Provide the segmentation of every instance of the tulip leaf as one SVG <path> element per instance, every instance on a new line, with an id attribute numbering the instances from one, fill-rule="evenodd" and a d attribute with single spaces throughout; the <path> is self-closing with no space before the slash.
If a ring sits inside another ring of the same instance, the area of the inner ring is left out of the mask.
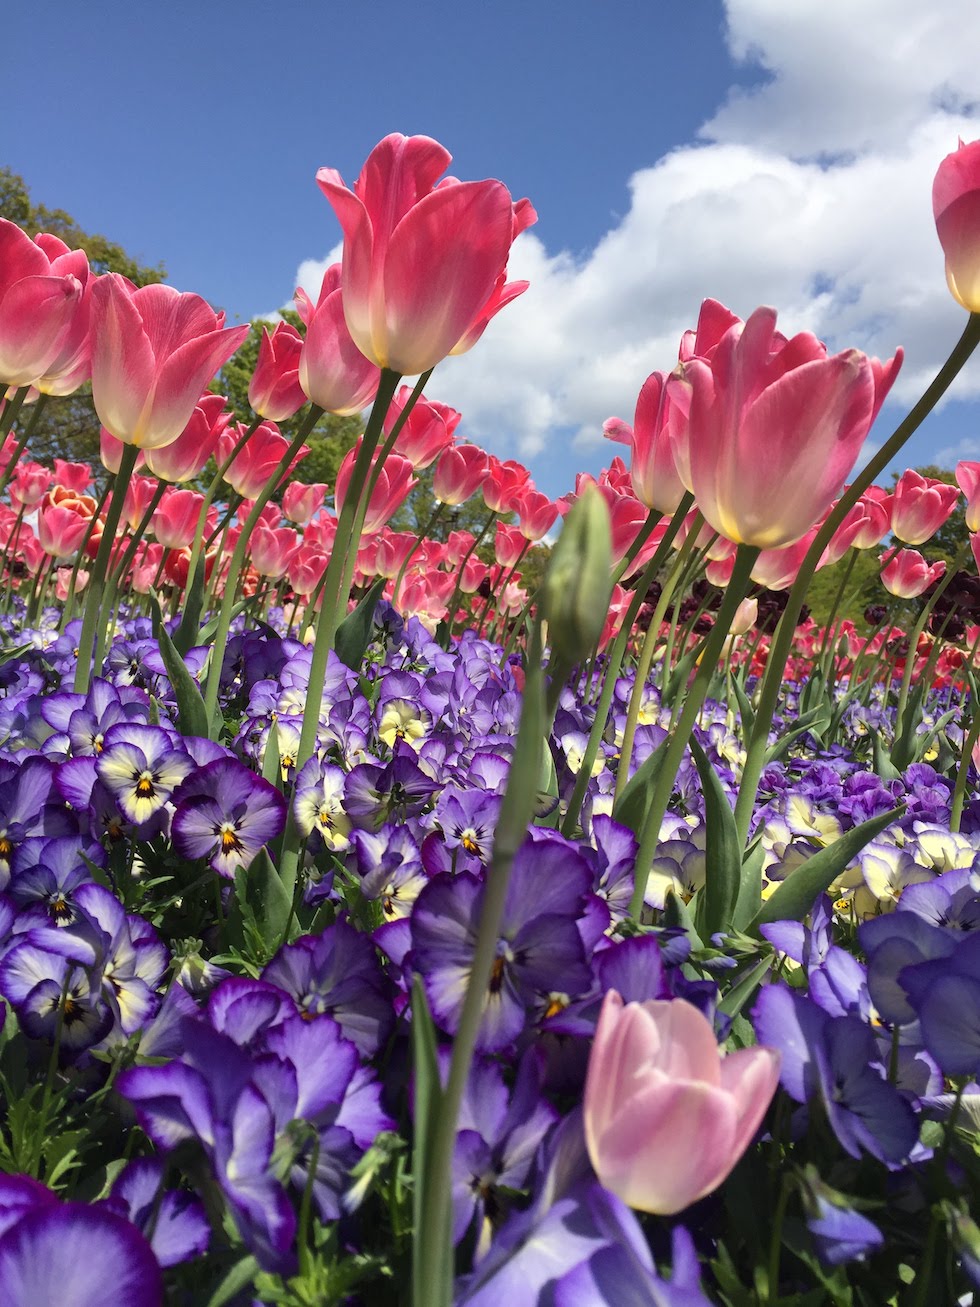
<path id="1" fill-rule="evenodd" d="M 808 732 L 821 736 L 831 720 L 826 704 L 820 704 L 797 718 L 792 728 L 782 733 L 774 744 L 766 751 L 766 764 L 777 760 L 783 756 L 797 739 Z"/>
<path id="2" fill-rule="evenodd" d="M 658 777 L 666 755 L 666 747 L 669 737 L 666 737 L 657 748 L 647 757 L 627 783 L 612 814 L 615 819 L 632 830 L 639 838 L 643 829 Z M 620 766 L 627 765 L 621 760 Z"/>
<path id="3" fill-rule="evenodd" d="M 173 636 L 173 643 L 180 654 L 184 655 L 195 645 L 207 642 L 201 640 L 198 631 L 204 604 L 206 565 L 203 557 L 198 557 L 193 575 L 189 578 L 185 593 L 184 606 L 180 622 Z"/>
<path id="4" fill-rule="evenodd" d="M 706 939 L 730 927 L 738 895 L 741 877 L 741 848 L 733 812 L 717 774 L 697 740 L 692 736 L 689 743 L 700 778 L 705 805 L 706 836 L 704 888 L 699 896 L 697 924 L 701 935 Z"/>
<path id="5" fill-rule="evenodd" d="M 284 787 L 281 768 L 281 752 L 279 740 L 278 724 L 274 721 L 271 726 L 267 738 L 263 758 L 261 776 L 267 781 L 283 792 Z"/>
<path id="6" fill-rule="evenodd" d="M 692 950 L 697 951 L 705 946 L 696 928 L 688 906 L 680 895 L 672 889 L 667 891 L 662 917 L 662 925 L 669 927 L 680 927 L 684 929 L 690 942 Z"/>
<path id="7" fill-rule="evenodd" d="M 719 1004 L 719 1011 L 731 1017 L 738 1015 L 764 979 L 774 960 L 774 954 L 770 954 L 740 976 L 727 992 L 724 998 Z"/>
<path id="8" fill-rule="evenodd" d="M 891 763 L 901 772 L 914 761 L 916 754 L 916 730 L 921 718 L 921 706 L 928 686 L 926 680 L 920 680 L 914 687 L 906 703 L 904 712 L 890 754 Z"/>
<path id="9" fill-rule="evenodd" d="M 541 760 L 537 785 L 537 794 L 534 815 L 534 825 L 556 828 L 561 818 L 558 803 L 559 793 L 556 767 L 553 755 L 547 739 L 542 739 L 541 752 Z"/>
<path id="10" fill-rule="evenodd" d="M 731 924 L 733 931 L 744 931 L 761 908 L 762 900 L 762 873 L 765 851 L 760 838 L 757 837 L 749 846 L 743 855 L 739 888 Z"/>
<path id="11" fill-rule="evenodd" d="M 875 730 L 872 734 L 872 750 L 874 769 L 878 776 L 885 782 L 901 779 L 901 773 L 886 753 L 880 735 Z"/>
<path id="12" fill-rule="evenodd" d="M 239 868 L 235 878 L 235 892 L 241 908 L 243 920 L 253 919 L 259 935 L 271 952 L 282 940 L 292 914 L 292 900 L 267 850 L 263 847 L 246 868 Z"/>
<path id="13" fill-rule="evenodd" d="M 208 719 L 204 699 L 197 683 L 187 667 L 183 657 L 174 645 L 163 622 L 160 608 L 155 596 L 151 594 L 150 599 L 154 635 L 158 643 L 164 665 L 174 690 L 178 714 L 178 726 L 183 735 L 209 739 Z"/>
<path id="14" fill-rule="evenodd" d="M 444 1097 L 439 1074 L 436 1035 L 421 976 L 416 974 L 413 980 L 411 1033 L 413 1054 L 414 1090 L 413 1216 L 417 1242 L 425 1222 L 439 1217 L 439 1196 L 429 1194 L 428 1161 L 436 1123 L 441 1112 Z M 424 1303 L 434 1287 L 430 1284 L 416 1282 L 425 1268 L 420 1265 L 421 1258 L 413 1258 L 413 1303 Z M 447 1231 L 442 1241 L 443 1264 L 449 1261 L 448 1210 L 441 1214 Z"/>
<path id="15" fill-rule="evenodd" d="M 742 729 L 743 738 L 748 739 L 753 732 L 756 715 L 745 689 L 741 678 L 737 676 L 732 678 L 731 684 L 738 706 Z"/>
<path id="16" fill-rule="evenodd" d="M 342 662 L 353 671 L 360 671 L 364 656 L 373 634 L 375 609 L 387 582 L 383 576 L 376 581 L 352 613 L 342 621 L 337 629 L 335 640 L 335 651 Z"/>
<path id="17" fill-rule="evenodd" d="M 802 921 L 819 895 L 829 888 L 848 865 L 874 837 L 897 819 L 905 809 L 903 804 L 893 809 L 874 817 L 846 832 L 835 842 L 822 850 L 792 872 L 763 904 L 748 928 L 748 934 L 757 934 L 761 925 L 781 920 Z"/>
<path id="18" fill-rule="evenodd" d="M 251 1286 L 260 1269 L 257 1259 L 249 1254 L 232 1266 L 208 1301 L 207 1307 L 224 1307 L 239 1296 L 241 1292 Z"/>

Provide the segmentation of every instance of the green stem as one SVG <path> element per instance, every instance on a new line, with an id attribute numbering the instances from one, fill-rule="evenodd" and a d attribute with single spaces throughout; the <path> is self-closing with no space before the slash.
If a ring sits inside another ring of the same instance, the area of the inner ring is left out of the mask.
<path id="1" fill-rule="evenodd" d="M 641 831 L 639 847 L 635 863 L 634 886 L 629 913 L 635 922 L 639 920 L 654 855 L 659 841 L 661 825 L 668 808 L 673 786 L 695 724 L 706 696 L 737 608 L 747 588 L 751 573 L 760 551 L 754 547 L 739 545 L 733 570 L 714 624 L 707 637 L 697 673 L 685 700 L 679 717 L 673 725 L 648 812 Z"/>
<path id="2" fill-rule="evenodd" d="M 653 615 L 645 633 L 631 688 L 614 794 L 613 807 L 617 806 L 627 783 L 632 759 L 635 735 L 654 652 L 660 638 L 660 627 L 667 609 L 681 579 L 686 576 L 688 561 L 694 548 L 700 524 L 699 520 L 695 528 L 689 531 L 664 584 Z M 670 670 L 665 664 L 664 679 Z"/>
<path id="3" fill-rule="evenodd" d="M 209 724 L 213 722 L 220 688 L 221 674 L 239 579 L 249 544 L 251 533 L 259 519 L 263 508 L 278 487 L 281 479 L 288 471 L 294 458 L 312 427 L 323 413 L 314 405 L 306 419 L 256 499 L 246 521 L 239 534 L 232 557 L 208 665 L 205 701 L 206 717 Z"/>
<path id="4" fill-rule="evenodd" d="M 101 493 L 72 567 L 67 596 L 65 603 L 59 628 L 59 634 L 63 632 L 72 616 L 78 574 L 81 568 L 82 563 L 86 558 L 86 551 L 94 529 L 95 524 L 99 519 L 108 498 L 112 483 L 110 479 L 106 484 Z"/>
<path id="5" fill-rule="evenodd" d="M 152 517 L 162 498 L 168 483 L 160 480 L 150 501 L 118 565 L 107 579 L 104 607 L 110 611 L 115 602 L 119 586 L 136 556 L 138 548 Z M 110 623 L 106 622 L 101 625 L 97 637 L 94 660 L 96 666 L 100 666 L 105 654 Z"/>
<path id="6" fill-rule="evenodd" d="M 450 636 L 461 596 L 461 581 L 464 567 L 479 545 L 483 541 L 498 515 L 494 510 L 490 514 L 461 563 L 457 581 L 447 609 L 447 617 L 446 621 Z"/>
<path id="7" fill-rule="evenodd" d="M 776 631 L 763 679 L 758 710 L 748 746 L 736 807 L 736 826 L 743 848 L 747 840 L 768 745 L 768 736 L 805 595 L 818 563 L 834 534 L 860 496 L 896 455 L 936 405 L 980 342 L 980 314 L 971 314 L 959 341 L 927 390 L 842 496 L 819 530 L 804 559 L 790 593 L 787 605 Z"/>
<path id="8" fill-rule="evenodd" d="M 498 949 L 498 942 L 510 876 L 516 854 L 526 837 L 533 806 L 541 748 L 548 729 L 545 712 L 540 630 L 536 626 L 530 650 L 520 725 L 510 774 L 495 834 L 493 851 L 486 877 L 473 958 L 452 1053 L 449 1075 L 425 1161 L 421 1229 L 416 1233 L 416 1284 L 433 1286 L 445 1284 L 444 1261 L 451 1256 L 450 1219 L 451 1170 L 459 1109 L 468 1077 Z M 416 1301 L 415 1307 L 449 1307 L 449 1302 L 427 1297 L 424 1303 Z"/>
<path id="9" fill-rule="evenodd" d="M 634 594 L 621 626 L 612 644 L 606 665 L 600 694 L 583 759 L 562 825 L 562 833 L 569 839 L 574 833 L 593 767 L 605 729 L 614 692 L 637 615 L 646 597 L 650 585 L 658 573 L 693 502 L 693 496 L 686 492 L 653 556 L 637 582 Z"/>
<path id="10" fill-rule="evenodd" d="M 116 531 L 121 514 L 128 484 L 134 470 L 139 451 L 135 445 L 126 444 L 123 449 L 119 469 L 113 481 L 113 489 L 104 524 L 98 551 L 88 582 L 73 692 L 81 694 L 87 693 L 93 672 L 93 659 L 98 623 L 102 608 L 103 588 Z"/>
<path id="11" fill-rule="evenodd" d="M 915 653 L 919 639 L 938 601 L 951 583 L 961 562 L 970 546 L 967 542 L 960 548 L 953 562 L 930 595 L 908 637 L 909 646 L 899 693 L 896 715 L 896 738 L 901 736 L 915 662 Z"/>

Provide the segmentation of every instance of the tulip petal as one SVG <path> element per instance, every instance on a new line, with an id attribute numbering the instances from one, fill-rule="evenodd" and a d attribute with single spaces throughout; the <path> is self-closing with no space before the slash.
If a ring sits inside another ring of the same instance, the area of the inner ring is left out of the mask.
<path id="1" fill-rule="evenodd" d="M 405 375 L 421 374 L 445 356 L 463 337 L 491 295 L 498 276 L 506 262 L 512 236 L 512 209 L 509 194 L 501 182 L 467 182 L 439 188 L 418 202 L 393 232 L 385 256 L 383 291 L 387 334 L 384 357 L 377 361 Z"/>
<path id="2" fill-rule="evenodd" d="M 721 1086 L 733 1096 L 738 1121 L 733 1146 L 733 1153 L 736 1160 L 742 1155 L 754 1136 L 778 1087 L 781 1057 L 778 1051 L 767 1047 L 753 1047 L 735 1051 L 722 1058 L 720 1064 Z"/>
<path id="3" fill-rule="evenodd" d="M 136 430 L 154 379 L 155 359 L 138 310 L 132 300 L 130 284 L 118 274 L 107 274 L 96 281 L 92 291 L 92 380 L 93 402 L 102 425 L 117 439 L 132 444 L 132 432 Z"/>

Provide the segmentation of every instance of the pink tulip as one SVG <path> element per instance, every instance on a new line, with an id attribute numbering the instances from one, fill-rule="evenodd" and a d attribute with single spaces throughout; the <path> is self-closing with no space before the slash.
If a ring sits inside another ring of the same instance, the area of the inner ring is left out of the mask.
<path id="1" fill-rule="evenodd" d="M 325 572 L 328 561 L 327 555 L 305 543 L 291 557 L 287 570 L 290 583 L 296 594 L 306 597 L 311 595 Z"/>
<path id="2" fill-rule="evenodd" d="M 283 494 L 282 503 L 283 515 L 289 520 L 300 526 L 306 526 L 323 505 L 328 486 L 323 483 L 305 483 L 294 481 L 287 486 Z"/>
<path id="3" fill-rule="evenodd" d="M 180 483 L 192 480 L 216 453 L 219 438 L 232 422 L 232 413 L 226 409 L 227 399 L 222 395 L 207 393 L 200 398 L 192 413 L 187 425 L 177 439 L 164 447 L 147 449 L 145 453 L 145 463 L 155 476 L 172 483 Z"/>
<path id="4" fill-rule="evenodd" d="M 108 471 L 114 474 L 118 473 L 125 445 L 102 426 L 100 430 L 100 458 L 103 465 Z M 141 450 L 137 457 L 136 468 L 141 470 L 145 465 L 145 452 Z"/>
<path id="5" fill-rule="evenodd" d="M 171 489 L 164 494 L 152 518 L 152 528 L 158 542 L 168 549 L 179 550 L 190 546 L 193 541 L 204 496 L 188 489 Z"/>
<path id="6" fill-rule="evenodd" d="M 40 464 L 30 462 L 19 464 L 9 485 L 9 494 L 12 502 L 28 510 L 39 502 L 52 482 L 52 474 L 50 469 Z"/>
<path id="7" fill-rule="evenodd" d="M 546 495 L 532 488 L 527 488 L 518 499 L 517 510 L 519 519 L 518 528 L 526 540 L 533 542 L 541 540 L 553 526 L 558 514 L 557 505 Z"/>
<path id="8" fill-rule="evenodd" d="M 88 317 L 91 288 L 88 260 L 83 250 L 72 251 L 56 237 L 44 233 L 33 240 L 13 222 L 0 218 L 0 386 L 35 386 L 53 394 L 71 393 L 58 387 L 61 378 L 68 375 L 73 390 L 85 379 L 88 365 Z"/>
<path id="9" fill-rule="evenodd" d="M 815 525 L 799 539 L 789 545 L 761 551 L 753 567 L 751 574 L 752 580 L 770 590 L 777 591 L 789 589 L 795 581 L 803 561 L 819 529 Z M 826 554 L 820 561 L 820 566 L 825 565 Z"/>
<path id="10" fill-rule="evenodd" d="M 283 321 L 278 323 L 271 336 L 267 328 L 263 328 L 256 365 L 248 390 L 249 403 L 254 412 L 265 418 L 280 422 L 292 417 L 308 401 L 298 378 L 299 357 L 303 346 L 303 338 L 294 326 Z"/>
<path id="11" fill-rule="evenodd" d="M 324 274 L 319 297 L 315 306 L 301 287 L 294 295 L 296 307 L 308 331 L 299 358 L 298 379 L 306 395 L 324 411 L 344 415 L 357 414 L 373 401 L 380 378 L 380 370 L 366 358 L 352 339 L 345 317 L 340 287 L 341 281 L 341 265 L 331 265 Z"/>
<path id="12" fill-rule="evenodd" d="M 301 545 L 301 536 L 290 528 L 271 528 L 257 526 L 253 531 L 251 539 L 251 562 L 258 573 L 267 578 L 278 579 L 285 574 L 293 556 Z"/>
<path id="13" fill-rule="evenodd" d="M 676 440 L 681 437 L 681 427 L 686 427 L 686 417 L 669 398 L 666 373 L 653 372 L 641 388 L 637 402 L 632 433 L 631 481 L 633 493 L 648 508 L 672 515 L 686 490 L 678 475 L 674 459 L 671 432 Z"/>
<path id="14" fill-rule="evenodd" d="M 440 502 L 454 507 L 464 502 L 472 496 L 482 483 L 488 468 L 488 455 L 474 444 L 460 444 L 447 447 L 438 458 L 433 477 L 433 493 Z"/>
<path id="15" fill-rule="evenodd" d="M 74 554 L 88 531 L 89 520 L 70 509 L 57 505 L 48 505 L 41 508 L 38 515 L 38 538 L 45 553 L 56 559 L 66 558 Z"/>
<path id="16" fill-rule="evenodd" d="M 526 200 L 514 207 L 508 190 L 499 181 L 461 182 L 448 178 L 436 185 L 452 158 L 440 144 L 426 137 L 391 134 L 375 147 L 351 190 L 334 169 L 321 168 L 316 181 L 331 204 L 344 233 L 343 272 L 343 306 L 351 336 L 365 356 L 377 365 L 408 376 L 426 372 L 454 349 L 469 347 L 493 314 L 509 300 L 502 278 L 513 241 L 520 230 L 535 218 Z"/>
<path id="17" fill-rule="evenodd" d="M 937 170 L 933 187 L 933 207 L 938 237 L 944 253 L 947 282 L 953 297 L 970 312 L 980 311 L 980 140 L 967 144 L 960 141 L 958 148 L 944 159 Z"/>
<path id="18" fill-rule="evenodd" d="M 632 1207 L 659 1215 L 674 1215 L 717 1188 L 733 1169 L 758 1129 L 778 1085 L 779 1052 L 765 1047 L 745 1048 L 722 1057 L 709 1019 L 683 999 L 624 1004 L 618 992 L 610 989 L 603 1002 L 589 1063 L 584 1094 L 584 1128 L 589 1157 L 601 1183 Z"/>
<path id="19" fill-rule="evenodd" d="M 55 484 L 69 490 L 81 493 L 85 492 L 92 483 L 92 472 L 90 466 L 86 463 L 67 462 L 59 458 L 54 458 L 55 468 L 54 478 Z"/>
<path id="20" fill-rule="evenodd" d="M 980 529 L 980 462 L 960 461 L 955 469 L 955 477 L 957 484 L 967 499 L 965 515 L 967 528 L 972 533 Z"/>
<path id="21" fill-rule="evenodd" d="M 256 499 L 284 456 L 290 443 L 280 432 L 274 423 L 262 422 L 252 434 L 226 471 L 224 479 L 245 499 Z M 244 432 L 243 424 L 236 424 L 219 437 L 217 459 L 223 464 Z M 310 450 L 304 445 L 290 465 L 290 472 Z"/>
<path id="22" fill-rule="evenodd" d="M 497 522 L 494 548 L 496 560 L 502 566 L 506 568 L 515 566 L 527 548 L 528 541 L 517 527 Z"/>
<path id="23" fill-rule="evenodd" d="M 216 314 L 202 298 L 159 283 L 137 288 L 120 274 L 108 274 L 98 279 L 92 293 L 92 382 L 94 406 L 103 425 L 120 441 L 145 448 L 162 447 L 177 439 L 188 424 L 207 383 L 242 343 L 250 328 L 246 325 L 224 329 L 224 314 Z"/>
<path id="24" fill-rule="evenodd" d="M 901 598 L 911 598 L 919 596 L 944 575 L 946 568 L 945 562 L 941 560 L 931 566 L 919 552 L 913 549 L 904 549 L 895 554 L 883 568 L 881 575 L 882 583 L 891 594 Z"/>
<path id="25" fill-rule="evenodd" d="M 817 338 L 805 332 L 787 341 L 775 331 L 776 313 L 760 307 L 745 324 L 729 326 L 708 359 L 696 357 L 681 363 L 669 383 L 670 399 L 689 415 L 686 437 L 671 439 L 678 474 L 712 528 L 738 543 L 771 550 L 794 542 L 825 514 L 841 488 L 901 363 L 901 351 L 885 366 L 853 349 L 830 357 Z"/>
<path id="26" fill-rule="evenodd" d="M 921 475 L 911 468 L 904 472 L 896 485 L 891 505 L 891 531 L 895 538 L 908 545 L 919 545 L 929 540 L 951 515 L 959 498 L 958 488 Z"/>
<path id="27" fill-rule="evenodd" d="M 366 534 L 371 534 L 383 527 L 417 483 L 411 463 L 397 454 L 390 454 L 383 463 L 367 507 L 362 530 Z M 342 511 L 360 442 L 342 460 L 337 473 L 334 498 L 338 512 Z M 377 464 L 377 453 L 372 461 L 372 473 Z"/>
<path id="28" fill-rule="evenodd" d="M 427 468 L 452 444 L 455 431 L 462 416 L 449 406 L 428 399 L 422 394 L 414 405 L 395 442 L 394 450 L 412 463 L 416 471 Z M 392 400 L 384 420 L 384 433 L 389 436 L 400 416 L 411 393 L 408 386 L 402 386 Z"/>
<path id="29" fill-rule="evenodd" d="M 530 483 L 530 473 L 523 465 L 514 460 L 507 460 L 503 462 L 491 455 L 486 477 L 483 483 L 483 494 L 486 505 L 491 512 L 504 513 L 516 510 L 516 501 L 522 491 Z"/>
<path id="30" fill-rule="evenodd" d="M 139 476 L 134 474 L 126 486 L 122 514 L 124 520 L 128 522 L 132 529 L 136 530 L 157 489 L 157 483 L 155 479 Z"/>
<path id="31" fill-rule="evenodd" d="M 470 554 L 475 544 L 475 538 L 473 534 L 464 530 L 454 530 L 449 533 L 446 543 L 447 557 L 448 562 L 451 567 L 458 567 L 466 556 Z"/>

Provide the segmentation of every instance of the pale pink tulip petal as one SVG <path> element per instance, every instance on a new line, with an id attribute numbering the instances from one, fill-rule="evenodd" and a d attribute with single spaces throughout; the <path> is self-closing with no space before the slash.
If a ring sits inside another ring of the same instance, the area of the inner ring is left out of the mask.
<path id="1" fill-rule="evenodd" d="M 131 433 L 138 429 L 141 415 L 155 379 L 155 360 L 139 312 L 124 288 L 130 284 L 116 274 L 109 274 L 98 279 L 92 291 L 93 309 L 93 338 L 92 371 L 93 402 L 102 425 L 113 435 L 127 443 L 131 443 Z"/>
<path id="2" fill-rule="evenodd" d="M 57 356 L 83 294 L 83 286 L 76 278 L 31 275 L 21 278 L 8 288 L 0 301 L 0 383 L 17 386 L 29 385 L 45 373 Z"/>
<path id="3" fill-rule="evenodd" d="M 759 1046 L 733 1051 L 720 1060 L 721 1085 L 734 1099 L 738 1123 L 732 1147 L 736 1160 L 744 1153 L 759 1127 L 778 1085 L 781 1057 L 778 1050 Z"/>
<path id="4" fill-rule="evenodd" d="M 736 1109 L 730 1095 L 713 1086 L 665 1078 L 630 1097 L 617 1116 L 598 1137 L 597 1156 L 591 1156 L 599 1180 L 631 1207 L 660 1215 L 675 1214 L 715 1188 L 731 1170 L 733 1143 L 736 1133 Z"/>

